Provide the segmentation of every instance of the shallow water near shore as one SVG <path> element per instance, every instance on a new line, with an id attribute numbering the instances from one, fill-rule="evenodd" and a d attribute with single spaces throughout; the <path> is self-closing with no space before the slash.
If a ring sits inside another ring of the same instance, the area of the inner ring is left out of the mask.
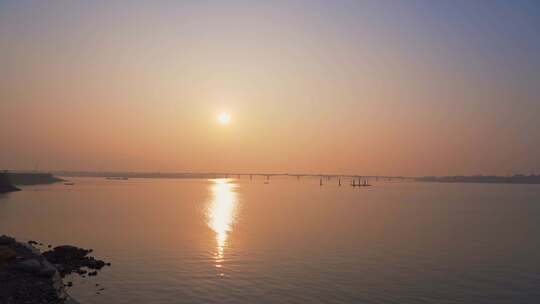
<path id="1" fill-rule="evenodd" d="M 112 262 L 112 267 L 104 269 L 97 277 L 83 279 L 75 277 L 69 278 L 76 285 L 68 292 L 83 304 L 88 303 L 540 303 L 540 185 L 445 184 L 402 182 L 372 182 L 374 186 L 365 188 L 339 187 L 336 180 L 326 181 L 321 188 L 317 179 L 272 178 L 269 184 L 258 178 L 251 181 L 245 177 L 241 179 L 132 179 L 124 181 L 95 178 L 73 178 L 74 186 L 59 184 L 23 187 L 23 191 L 0 196 L 0 233 L 53 245 L 70 244 L 93 249 L 96 257 Z M 99 295 L 95 293 L 101 287 L 105 288 Z"/>

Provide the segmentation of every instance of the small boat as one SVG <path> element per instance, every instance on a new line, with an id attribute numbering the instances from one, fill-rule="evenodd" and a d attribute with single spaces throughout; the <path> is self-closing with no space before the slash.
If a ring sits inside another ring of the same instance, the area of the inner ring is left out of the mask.
<path id="1" fill-rule="evenodd" d="M 107 180 L 128 180 L 128 178 L 126 177 L 106 177 Z"/>
<path id="2" fill-rule="evenodd" d="M 73 182 L 65 182 L 64 185 L 72 186 L 75 185 Z"/>

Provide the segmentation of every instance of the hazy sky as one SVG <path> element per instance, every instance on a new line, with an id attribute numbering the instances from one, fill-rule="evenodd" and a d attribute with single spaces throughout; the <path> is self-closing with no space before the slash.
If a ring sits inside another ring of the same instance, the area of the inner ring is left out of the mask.
<path id="1" fill-rule="evenodd" d="M 410 175 L 495 173 L 499 174 L 540 172 L 540 1 L 356 1 L 0 1 L 0 169 L 31 169 L 39 161 L 41 169 L 180 171 L 272 171 Z M 230 113 L 232 122 L 224 127 L 215 118 L 222 111 Z"/>

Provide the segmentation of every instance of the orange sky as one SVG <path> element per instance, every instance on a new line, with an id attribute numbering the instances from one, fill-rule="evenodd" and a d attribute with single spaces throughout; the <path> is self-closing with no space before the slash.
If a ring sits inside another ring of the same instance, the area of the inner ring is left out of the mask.
<path id="1" fill-rule="evenodd" d="M 529 173 L 540 166 L 539 120 L 540 106 L 540 41 L 532 28 L 538 28 L 539 18 L 525 7 L 497 4 L 489 10 L 468 4 L 445 7 L 428 2 L 342 1 L 300 1 L 267 3 L 262 1 L 201 2 L 95 3 L 44 4 L 40 2 L 0 4 L 0 169 L 32 169 L 38 161 L 41 169 L 74 170 L 295 172 L 400 175 L 494 174 Z M 215 119 L 222 110 L 232 114 L 232 122 L 225 127 Z"/>

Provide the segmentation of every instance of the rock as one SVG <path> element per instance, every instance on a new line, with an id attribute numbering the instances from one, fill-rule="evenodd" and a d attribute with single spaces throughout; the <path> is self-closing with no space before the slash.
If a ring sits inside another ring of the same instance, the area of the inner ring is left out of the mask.
<path id="1" fill-rule="evenodd" d="M 39 304 L 77 304 L 65 291 L 65 285 L 72 286 L 72 282 L 64 284 L 61 274 L 52 263 L 48 261 L 45 254 L 41 254 L 33 245 L 42 245 L 37 241 L 18 242 L 13 238 L 6 236 L 0 236 L 0 257 L 0 304 L 13 304 L 32 303 Z M 81 270 L 81 274 L 87 271 L 82 269 L 88 266 L 98 267 L 106 263 L 86 255 L 91 251 L 71 246 L 60 246 L 56 252 L 49 252 L 50 256 L 60 260 L 54 263 L 64 268 L 65 273 L 71 273 L 75 270 Z M 90 275 L 97 275 L 95 269 Z"/>
<path id="2" fill-rule="evenodd" d="M 81 269 L 84 267 L 94 270 L 99 270 L 108 264 L 103 261 L 95 259 L 95 258 L 87 255 L 93 251 L 67 245 L 55 247 L 51 250 L 44 252 L 43 255 L 48 261 L 55 264 L 61 276 L 64 276 L 73 273 L 77 273 L 80 275 L 86 274 L 86 270 Z M 92 272 L 89 276 L 97 275 L 97 272 Z"/>
<path id="3" fill-rule="evenodd" d="M 85 265 L 91 269 L 99 269 L 103 268 L 106 264 L 104 261 L 93 259 L 95 258 L 90 257 L 87 262 L 87 265 Z"/>
<path id="4" fill-rule="evenodd" d="M 6 246 L 0 246 L 0 265 L 13 259 L 17 256 L 17 253 L 12 249 Z"/>
<path id="5" fill-rule="evenodd" d="M 49 261 L 56 260 L 73 260 L 82 259 L 86 257 L 92 250 L 87 250 L 73 246 L 67 245 L 62 246 L 58 246 L 54 248 L 50 251 L 44 253 Z"/>
<path id="6" fill-rule="evenodd" d="M 75 272 L 80 275 L 84 275 L 87 274 L 88 271 L 83 269 L 77 269 Z"/>
<path id="7" fill-rule="evenodd" d="M 28 259 L 15 264 L 14 267 L 15 269 L 26 272 L 35 274 L 39 274 L 42 268 L 41 264 L 40 263 L 37 259 Z"/>
<path id="8" fill-rule="evenodd" d="M 50 263 L 44 259 L 42 267 L 39 273 L 40 276 L 47 277 L 52 277 L 56 272 L 57 271 L 55 267 Z"/>
<path id="9" fill-rule="evenodd" d="M 35 247 L 27 243 L 19 243 L 19 245 L 25 248 L 31 252 L 32 252 L 32 254 L 37 256 L 41 255 L 41 252 Z"/>
<path id="10" fill-rule="evenodd" d="M 10 245 L 14 243 L 15 243 L 16 240 L 13 238 L 5 235 L 1 235 L 3 236 L 0 236 L 0 245 Z"/>

